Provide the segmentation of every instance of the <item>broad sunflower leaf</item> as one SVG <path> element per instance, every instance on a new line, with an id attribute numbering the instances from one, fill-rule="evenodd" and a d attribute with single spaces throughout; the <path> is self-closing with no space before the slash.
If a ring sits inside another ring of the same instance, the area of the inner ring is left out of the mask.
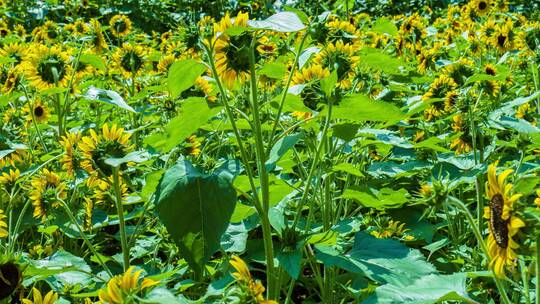
<path id="1" fill-rule="evenodd" d="M 468 303 L 478 303 L 469 297 L 467 293 L 466 283 L 467 273 L 456 273 L 449 275 L 442 275 L 432 274 L 425 276 L 419 278 L 412 283 L 393 282 L 379 287 L 375 290 L 375 294 L 370 297 L 363 303 L 370 304 L 392 304 L 405 303 L 426 304 L 437 303 L 445 301 L 456 301 Z"/>
<path id="2" fill-rule="evenodd" d="M 389 74 L 402 74 L 401 69 L 407 66 L 406 62 L 402 61 L 402 60 L 392 56 L 378 49 L 367 48 L 362 50 L 359 61 L 361 65 L 366 66 L 373 69 L 382 71 Z"/>
<path id="3" fill-rule="evenodd" d="M 395 190 L 388 188 L 383 188 L 377 191 L 373 191 L 374 193 L 359 191 L 351 189 L 346 189 L 340 198 L 353 199 L 361 204 L 366 207 L 374 208 L 379 210 L 383 210 L 389 208 L 396 208 L 401 206 L 408 201 L 408 192 L 404 189 Z"/>
<path id="4" fill-rule="evenodd" d="M 176 97 L 181 93 L 189 88 L 194 85 L 196 80 L 207 68 L 203 64 L 192 59 L 187 59 L 173 63 L 169 69 L 168 74 L 168 85 L 171 96 Z"/>
<path id="5" fill-rule="evenodd" d="M 275 165 L 276 162 L 290 149 L 302 138 L 301 132 L 296 134 L 286 136 L 277 141 L 275 145 L 272 148 L 270 152 L 269 157 L 265 164 L 267 168 L 271 170 Z"/>
<path id="6" fill-rule="evenodd" d="M 178 247 L 181 254 L 200 279 L 205 264 L 214 252 L 219 249 L 221 238 L 227 228 L 236 203 L 236 190 L 231 186 L 235 175 L 226 168 L 221 168 L 212 173 L 204 173 L 195 168 L 188 160 L 181 160 L 165 172 L 157 188 L 155 200 L 156 209 L 158 217 L 165 226 Z"/>
<path id="7" fill-rule="evenodd" d="M 182 102 L 179 112 L 180 112 L 175 118 L 171 119 L 164 129 L 164 133 L 155 133 L 145 138 L 144 142 L 163 153 L 168 152 L 182 142 L 210 119 L 219 113 L 221 106 L 214 107 L 210 108 L 204 98 L 198 97 L 191 97 Z"/>
<path id="8" fill-rule="evenodd" d="M 280 12 L 273 15 L 264 20 L 259 21 L 253 20 L 248 20 L 248 25 L 252 27 L 258 29 L 264 29 L 271 30 L 279 32 L 296 32 L 306 28 L 302 22 L 295 12 L 286 11 L 284 12 Z"/>
<path id="9" fill-rule="evenodd" d="M 94 67 L 101 70 L 105 70 L 106 66 L 104 61 L 100 56 L 93 54 L 81 54 L 80 59 L 79 59 L 81 63 L 92 65 Z"/>
<path id="10" fill-rule="evenodd" d="M 342 101 L 337 105 L 334 106 L 332 112 L 332 118 L 337 119 L 345 119 L 357 122 L 374 121 L 381 122 L 396 122 L 407 117 L 399 108 L 392 104 L 382 101 L 376 101 L 364 95 L 358 94 L 344 97 Z M 325 110 L 323 114 L 327 115 L 327 110 Z"/>
<path id="11" fill-rule="evenodd" d="M 386 17 L 381 17 L 383 18 L 378 18 L 374 23 L 372 27 L 372 31 L 376 33 L 383 34 L 387 34 L 391 36 L 393 36 L 397 35 L 398 31 L 398 30 L 395 24 L 390 19 Z"/>
<path id="12" fill-rule="evenodd" d="M 128 105 L 122 97 L 115 91 L 99 89 L 91 86 L 83 97 L 88 100 L 92 100 L 99 101 L 114 105 L 134 113 L 136 112 L 132 107 Z"/>

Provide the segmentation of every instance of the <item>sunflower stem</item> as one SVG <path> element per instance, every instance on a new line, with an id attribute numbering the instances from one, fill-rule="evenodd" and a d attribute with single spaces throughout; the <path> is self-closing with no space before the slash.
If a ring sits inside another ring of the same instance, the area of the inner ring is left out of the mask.
<path id="1" fill-rule="evenodd" d="M 448 196 L 446 201 L 452 203 L 464 212 L 476 238 L 479 245 L 486 256 L 489 265 L 491 260 L 487 246 L 484 241 L 480 230 L 476 224 L 473 216 L 464 203 L 460 200 L 452 196 Z M 494 280 L 498 290 L 501 297 L 502 303 L 508 304 L 512 303 L 507 294 L 506 290 L 502 281 L 496 275 L 493 270 L 491 270 Z"/>
<path id="2" fill-rule="evenodd" d="M 272 228 L 268 217 L 270 205 L 269 200 L 269 180 L 268 173 L 266 169 L 266 158 L 263 135 L 261 127 L 261 121 L 259 115 L 257 88 L 257 78 L 255 70 L 255 50 L 256 36 L 253 36 L 249 52 L 250 72 L 251 105 L 253 118 L 257 164 L 257 168 L 259 176 L 262 199 L 263 214 L 260 215 L 261 219 L 266 259 L 267 295 L 268 299 L 276 299 L 278 288 L 275 274 L 274 259 L 272 236 Z"/>
<path id="3" fill-rule="evenodd" d="M 536 257 L 535 262 L 536 270 L 535 268 L 536 282 L 535 290 L 536 296 L 536 304 L 540 304 L 540 234 L 538 234 L 536 238 Z"/>
<path id="4" fill-rule="evenodd" d="M 113 182 L 116 199 L 115 200 L 116 204 L 119 223 L 120 235 L 122 252 L 123 260 L 123 267 L 124 273 L 129 267 L 130 262 L 129 255 L 129 250 L 126 233 L 122 197 L 120 186 L 119 169 L 118 167 L 113 167 Z"/>

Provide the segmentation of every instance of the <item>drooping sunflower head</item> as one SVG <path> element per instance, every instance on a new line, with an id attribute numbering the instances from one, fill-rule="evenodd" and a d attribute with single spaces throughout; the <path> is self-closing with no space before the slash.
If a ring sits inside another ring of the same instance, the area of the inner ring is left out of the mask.
<path id="1" fill-rule="evenodd" d="M 454 150 L 456 154 L 468 153 L 472 151 L 472 138 L 470 135 L 468 124 L 464 120 L 462 114 L 457 114 L 452 117 L 453 122 L 452 127 L 453 131 L 460 134 L 455 138 L 453 139 L 449 147 Z"/>
<path id="2" fill-rule="evenodd" d="M 131 31 L 132 27 L 132 23 L 128 16 L 124 15 L 114 15 L 110 20 L 109 24 L 111 32 L 114 37 L 119 38 L 127 36 Z"/>
<path id="3" fill-rule="evenodd" d="M 46 89 L 54 87 L 67 87 L 72 71 L 69 54 L 57 46 L 48 47 L 44 45 L 38 44 L 31 48 L 32 50 L 26 59 L 28 59 L 25 68 L 27 77 L 30 81 L 32 85 L 38 89 Z"/>
<path id="4" fill-rule="evenodd" d="M 104 124 L 100 134 L 91 128 L 88 136 L 82 137 L 78 144 L 78 148 L 81 152 L 82 161 L 80 166 L 90 174 L 95 175 L 99 171 L 109 177 L 112 173 L 112 169 L 109 165 L 105 163 L 105 160 L 112 157 L 117 158 L 123 157 L 129 152 L 133 150 L 133 145 L 131 145 L 129 141 L 131 134 L 125 132 L 123 128 L 119 128 L 114 124 L 110 128 L 108 124 Z"/>
<path id="5" fill-rule="evenodd" d="M 33 216 L 36 218 L 40 218 L 44 220 L 49 216 L 51 211 L 61 205 L 60 199 L 64 200 L 67 196 L 66 185 L 62 180 L 61 176 L 45 168 L 42 170 L 41 174 L 33 178 L 31 182 L 31 188 L 29 192 L 29 197 L 34 207 L 34 211 Z"/>
<path id="6" fill-rule="evenodd" d="M 314 59 L 315 64 L 319 65 L 331 71 L 335 70 L 338 77 L 338 86 L 342 88 L 347 89 L 353 85 L 351 81 L 355 74 L 355 69 L 359 61 L 359 57 L 355 55 L 355 48 L 350 44 L 345 44 L 341 40 L 334 43 L 330 43 L 319 53 L 318 53 Z"/>
<path id="7" fill-rule="evenodd" d="M 108 48 L 108 46 L 101 28 L 101 23 L 96 19 L 91 19 L 90 22 L 90 26 L 88 36 L 91 37 L 91 44 L 93 48 L 96 52 L 102 52 L 103 50 Z"/>
<path id="8" fill-rule="evenodd" d="M 142 277 L 142 270 L 135 271 L 134 266 L 130 266 L 124 274 L 115 276 L 109 280 L 106 287 L 105 287 L 99 291 L 99 298 L 102 303 L 113 304 L 120 304 L 129 303 L 125 300 L 131 299 L 135 296 L 139 296 L 153 286 L 157 285 L 159 283 L 151 279 Z"/>
<path id="9" fill-rule="evenodd" d="M 0 176 L 0 186 L 2 186 L 7 193 L 11 193 L 12 190 L 20 176 L 20 170 L 17 168 L 10 168 L 3 171 Z"/>
<path id="10" fill-rule="evenodd" d="M 145 62 L 146 61 L 144 48 L 139 45 L 124 43 L 121 48 L 117 49 L 113 56 L 113 59 L 118 70 L 126 77 L 131 77 L 138 74 L 142 73 Z"/>
<path id="11" fill-rule="evenodd" d="M 295 72 L 292 79 L 291 85 L 301 85 L 303 86 L 301 94 L 304 104 L 308 107 L 312 109 L 317 109 L 318 103 L 323 100 L 324 94 L 321 88 L 321 79 L 325 78 L 330 76 L 330 71 L 326 68 L 318 64 L 314 64 Z"/>
<path id="12" fill-rule="evenodd" d="M 521 196 L 521 194 L 512 194 L 512 184 L 507 183 L 506 179 L 514 170 L 508 169 L 497 175 L 496 169 L 497 163 L 489 165 L 487 174 L 488 180 L 486 183 L 486 192 L 490 201 L 489 206 L 484 208 L 484 217 L 488 219 L 490 232 L 487 242 L 490 259 L 490 267 L 496 275 L 501 277 L 505 276 L 505 269 L 514 265 L 518 254 L 514 251 L 520 246 L 512 239 L 525 224 L 521 219 L 514 214 L 514 204 Z"/>
<path id="13" fill-rule="evenodd" d="M 61 159 L 62 167 L 70 176 L 74 176 L 75 172 L 80 166 L 80 156 L 77 147 L 78 144 L 81 139 L 81 133 L 75 133 L 69 132 L 61 138 L 60 143 L 64 150 L 64 154 Z"/>

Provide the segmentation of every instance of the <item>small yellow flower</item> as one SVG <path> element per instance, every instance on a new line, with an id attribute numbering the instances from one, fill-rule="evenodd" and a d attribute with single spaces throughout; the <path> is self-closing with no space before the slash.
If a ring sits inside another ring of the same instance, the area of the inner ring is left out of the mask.
<path id="1" fill-rule="evenodd" d="M 7 226 L 7 224 L 5 220 L 6 216 L 5 217 L 4 212 L 1 208 L 0 211 L 0 238 L 3 238 L 8 236 L 8 231 L 6 230 Z"/>
<path id="2" fill-rule="evenodd" d="M 263 294 L 265 290 L 264 286 L 262 285 L 260 281 L 253 280 L 247 265 L 241 258 L 237 256 L 233 256 L 230 262 L 231 266 L 236 270 L 236 272 L 231 273 L 235 280 L 243 285 L 247 290 L 251 296 L 253 302 L 249 303 L 268 304 L 277 304 L 277 302 L 270 300 L 266 300 Z"/>
<path id="3" fill-rule="evenodd" d="M 24 304 L 54 304 L 58 299 L 58 294 L 52 291 L 53 290 L 49 291 L 44 298 L 41 293 L 38 289 L 34 288 L 32 290 L 33 300 L 27 299 L 23 299 L 22 302 Z"/>

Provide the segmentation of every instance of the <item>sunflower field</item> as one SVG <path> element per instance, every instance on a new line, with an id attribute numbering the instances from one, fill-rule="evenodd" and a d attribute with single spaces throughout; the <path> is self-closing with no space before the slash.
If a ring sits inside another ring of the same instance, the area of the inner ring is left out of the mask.
<path id="1" fill-rule="evenodd" d="M 0 3 L 0 303 L 48 304 L 59 303 L 262 304 L 333 303 L 467 303 L 540 304 L 540 3 L 533 1 L 491 0 L 278 1 L 196 0 L 13 0 Z"/>

